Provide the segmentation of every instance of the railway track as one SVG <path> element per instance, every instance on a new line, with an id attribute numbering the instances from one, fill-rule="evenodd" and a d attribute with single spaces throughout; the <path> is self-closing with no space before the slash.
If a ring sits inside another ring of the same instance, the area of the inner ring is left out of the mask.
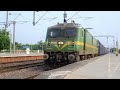
<path id="1" fill-rule="evenodd" d="M 42 75 L 42 73 L 46 72 L 44 71 L 54 70 L 45 65 L 43 61 L 41 62 L 27 63 L 28 64 L 24 63 L 19 65 L 13 66 L 1 67 L 0 70 L 0 78 L 9 79 L 13 78 L 14 80 L 14 78 L 19 79 L 33 79 L 38 76 L 41 75 Z"/>
<path id="2" fill-rule="evenodd" d="M 26 78 L 24 79 L 33 79 L 37 76 L 41 74 L 36 74 L 38 75 L 34 75 Z"/>
<path id="3" fill-rule="evenodd" d="M 40 63 L 35 63 L 29 64 L 19 65 L 6 67 L 0 68 L 0 73 L 10 72 L 11 71 L 23 69 L 33 67 L 40 66 L 44 65 L 44 62 L 38 62 Z"/>

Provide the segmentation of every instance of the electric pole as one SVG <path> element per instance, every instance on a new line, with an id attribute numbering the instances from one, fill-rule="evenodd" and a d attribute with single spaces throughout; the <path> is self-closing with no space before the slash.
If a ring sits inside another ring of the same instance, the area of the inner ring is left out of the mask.
<path id="1" fill-rule="evenodd" d="M 108 38 L 109 37 L 106 37 L 107 39 L 108 51 L 109 49 Z"/>
<path id="2" fill-rule="evenodd" d="M 116 56 L 118 56 L 118 40 L 116 40 Z"/>
<path id="3" fill-rule="evenodd" d="M 11 45 L 12 47 L 11 42 L 12 38 L 11 29 L 9 33 L 10 39 L 10 55 L 11 53 Z"/>
<path id="4" fill-rule="evenodd" d="M 33 11 L 33 26 L 35 26 L 35 11 Z"/>
<path id="5" fill-rule="evenodd" d="M 5 32 L 8 26 L 8 10 L 6 13 L 6 19 L 5 30 Z M 4 34 L 7 35 L 7 33 Z"/>
<path id="6" fill-rule="evenodd" d="M 115 41 L 113 36 L 113 53 L 115 53 Z"/>
<path id="7" fill-rule="evenodd" d="M 14 20 L 13 22 L 13 54 L 15 54 L 15 26 L 16 22 Z"/>
<path id="8" fill-rule="evenodd" d="M 65 10 L 63 15 L 64 19 L 64 23 L 67 23 L 66 17 L 67 19 L 67 14 Z"/>
<path id="9" fill-rule="evenodd" d="M 43 50 L 43 42 L 41 40 L 42 52 Z"/>

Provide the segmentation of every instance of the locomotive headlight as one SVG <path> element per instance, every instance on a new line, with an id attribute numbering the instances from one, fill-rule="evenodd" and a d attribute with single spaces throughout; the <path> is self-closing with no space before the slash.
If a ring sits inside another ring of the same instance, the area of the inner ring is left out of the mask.
<path id="1" fill-rule="evenodd" d="M 50 46 L 50 40 L 48 43 L 48 46 Z"/>
<path id="2" fill-rule="evenodd" d="M 63 42 L 60 43 L 63 44 Z"/>
<path id="3" fill-rule="evenodd" d="M 59 46 L 61 44 L 65 44 L 62 42 L 58 42 Z"/>
<path id="4" fill-rule="evenodd" d="M 74 40 L 72 43 L 73 47 L 74 45 Z"/>

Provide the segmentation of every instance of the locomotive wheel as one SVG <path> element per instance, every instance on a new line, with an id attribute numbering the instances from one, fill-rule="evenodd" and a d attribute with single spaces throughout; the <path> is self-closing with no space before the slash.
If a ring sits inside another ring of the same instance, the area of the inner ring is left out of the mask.
<path id="1" fill-rule="evenodd" d="M 92 54 L 92 58 L 94 58 L 94 54 Z"/>
<path id="2" fill-rule="evenodd" d="M 88 55 L 86 55 L 85 59 L 88 59 Z"/>
<path id="3" fill-rule="evenodd" d="M 81 56 L 81 60 L 84 60 L 84 56 Z"/>
<path id="4" fill-rule="evenodd" d="M 80 56 L 78 55 L 77 54 L 76 59 L 77 62 L 80 61 Z"/>
<path id="5" fill-rule="evenodd" d="M 80 58 L 81 62 L 83 59 L 81 55 Z"/>
<path id="6" fill-rule="evenodd" d="M 84 58 L 85 61 L 87 59 L 87 55 L 85 55 Z"/>
<path id="7" fill-rule="evenodd" d="M 48 60 L 44 60 L 45 65 L 48 65 L 49 64 Z"/>

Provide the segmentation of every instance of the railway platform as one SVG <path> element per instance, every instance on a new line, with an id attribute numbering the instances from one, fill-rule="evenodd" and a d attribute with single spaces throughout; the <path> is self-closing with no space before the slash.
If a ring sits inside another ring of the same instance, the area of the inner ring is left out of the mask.
<path id="1" fill-rule="evenodd" d="M 103 56 L 99 58 L 93 62 L 89 63 L 82 67 L 80 67 L 66 75 L 64 78 L 65 79 L 120 79 L 120 55 L 117 56 L 114 54 L 109 53 L 109 54 Z"/>
<path id="2" fill-rule="evenodd" d="M 25 54 L 27 53 L 16 54 L 2 53 L 0 53 L 0 64 L 11 63 L 16 62 L 20 62 L 32 60 L 39 60 L 43 59 L 43 52 L 39 53 L 35 53 Z"/>
<path id="3" fill-rule="evenodd" d="M 43 55 L 44 52 L 39 52 L 41 53 L 29 53 L 31 54 L 21 53 L 20 54 L 18 53 L 13 54 L 7 53 L 0 53 L 0 57 L 9 57 L 22 56 L 34 56 L 39 55 Z"/>

